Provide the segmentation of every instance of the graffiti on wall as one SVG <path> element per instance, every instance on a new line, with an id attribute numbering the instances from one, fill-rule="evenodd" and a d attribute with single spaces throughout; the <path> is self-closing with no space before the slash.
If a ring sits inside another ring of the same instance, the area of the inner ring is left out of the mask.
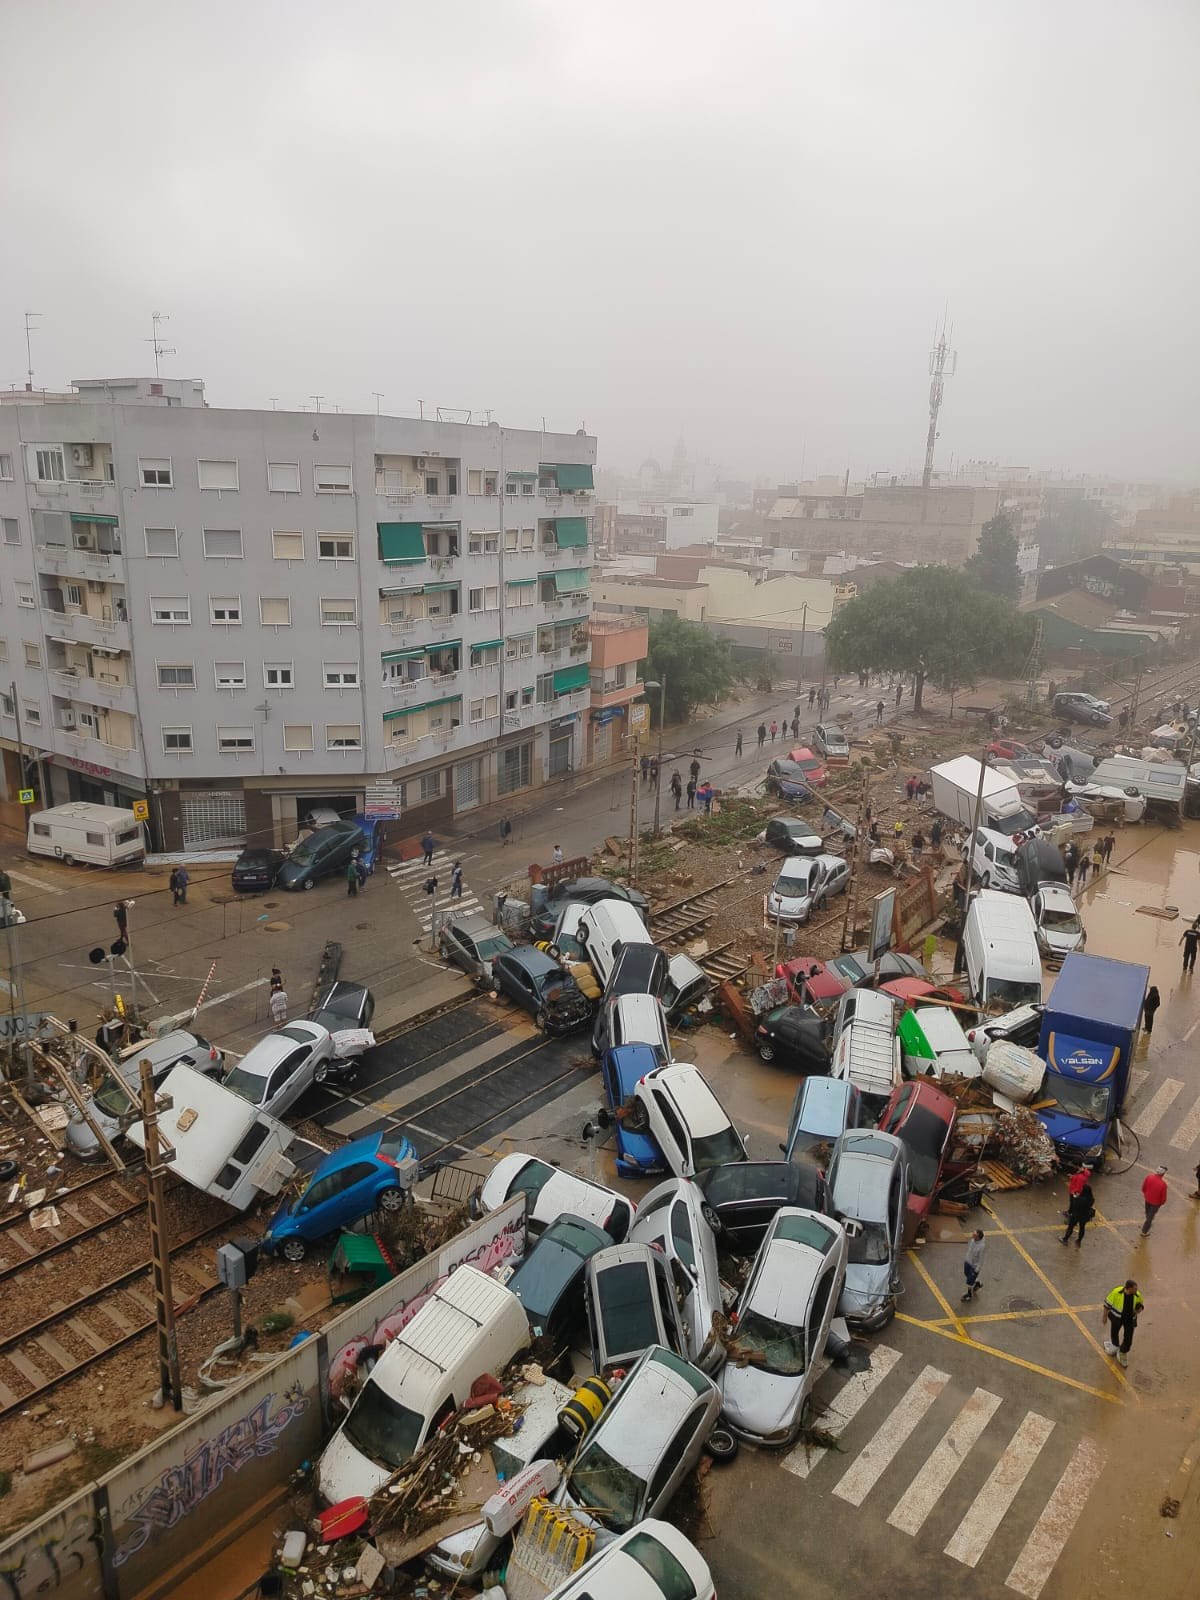
<path id="1" fill-rule="evenodd" d="M 31 1600 L 35 1596 L 49 1594 L 89 1567 L 94 1567 L 96 1587 L 99 1588 L 99 1566 L 102 1538 L 99 1522 L 90 1509 L 71 1515 L 62 1532 L 21 1546 L 0 1556 L 0 1600 Z"/>
<path id="2" fill-rule="evenodd" d="M 171 1529 L 215 1491 L 230 1473 L 235 1473 L 253 1459 L 269 1455 L 286 1428 L 309 1407 L 309 1398 L 297 1383 L 280 1396 L 270 1393 L 262 1397 L 248 1414 L 234 1420 L 216 1436 L 201 1441 L 179 1462 L 168 1467 L 155 1484 L 133 1496 L 113 1519 L 124 1535 L 113 1556 L 118 1567 L 142 1549 L 156 1531 Z"/>

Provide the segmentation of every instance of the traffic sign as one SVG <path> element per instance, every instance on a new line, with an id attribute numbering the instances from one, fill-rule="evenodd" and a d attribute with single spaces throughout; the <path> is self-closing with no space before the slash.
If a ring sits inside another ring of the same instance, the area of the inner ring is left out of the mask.
<path id="1" fill-rule="evenodd" d="M 46 1020 L 46 1014 L 5 1014 L 0 1014 L 0 1041 L 14 1041 L 32 1037 L 38 1033 Z"/>
<path id="2" fill-rule="evenodd" d="M 22 805 L 32 805 L 35 801 L 35 791 L 28 788 L 19 790 L 19 800 Z"/>
<path id="3" fill-rule="evenodd" d="M 148 802 L 144 800 L 133 800 L 132 807 L 134 817 L 141 821 L 147 820 L 149 815 L 149 809 Z"/>

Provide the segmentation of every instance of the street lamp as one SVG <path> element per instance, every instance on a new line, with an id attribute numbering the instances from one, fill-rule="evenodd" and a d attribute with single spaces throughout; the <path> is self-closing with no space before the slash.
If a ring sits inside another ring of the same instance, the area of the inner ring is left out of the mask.
<path id="1" fill-rule="evenodd" d="M 660 831 L 661 782 L 663 765 L 663 749 L 665 713 L 666 675 L 664 671 L 662 681 L 650 680 L 643 682 L 643 692 L 659 691 L 659 721 L 657 763 L 655 785 L 655 800 L 653 833 L 656 838 Z"/>

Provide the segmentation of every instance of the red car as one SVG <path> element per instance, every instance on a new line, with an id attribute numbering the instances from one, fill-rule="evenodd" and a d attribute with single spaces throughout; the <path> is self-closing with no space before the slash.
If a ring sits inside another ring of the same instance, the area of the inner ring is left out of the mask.
<path id="1" fill-rule="evenodd" d="M 992 741 L 986 748 L 986 752 L 989 757 L 997 760 L 1030 759 L 1038 759 L 1037 754 L 1027 745 L 1019 741 L 1001 738 Z"/>
<path id="2" fill-rule="evenodd" d="M 828 960 L 809 957 L 798 957 L 776 966 L 775 977 L 787 980 L 790 997 L 798 1004 L 835 1000 L 861 980 L 865 973 L 861 964 L 853 955 L 844 955 Z"/>
<path id="3" fill-rule="evenodd" d="M 827 782 L 827 774 L 824 762 L 809 747 L 796 747 L 789 752 L 788 759 L 803 769 L 805 781 L 813 788 L 823 788 Z"/>
<path id="4" fill-rule="evenodd" d="M 900 1003 L 902 1011 L 928 1002 L 949 1001 L 959 1004 L 966 1004 L 966 997 L 962 991 L 950 985 L 937 986 L 925 979 L 913 977 L 902 977 L 883 982 L 878 986 L 881 991 L 890 995 Z"/>
<path id="5" fill-rule="evenodd" d="M 940 1186 L 959 1169 L 947 1171 L 947 1156 L 953 1139 L 957 1106 L 951 1097 L 927 1082 L 912 1080 L 901 1084 L 893 1093 L 880 1116 L 878 1129 L 898 1136 L 906 1147 L 910 1165 L 910 1188 L 905 1226 L 905 1245 L 910 1244 L 920 1225 L 929 1214 Z"/>

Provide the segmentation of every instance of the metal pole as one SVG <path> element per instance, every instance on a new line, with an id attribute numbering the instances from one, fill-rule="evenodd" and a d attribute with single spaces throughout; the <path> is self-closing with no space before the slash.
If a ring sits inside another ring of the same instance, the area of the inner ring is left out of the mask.
<path id="1" fill-rule="evenodd" d="M 22 967 L 19 951 L 19 938 L 14 921 L 15 908 L 7 893 L 0 893 L 0 915 L 3 919 L 8 955 L 10 982 L 9 980 L 10 1050 L 16 1046 L 16 1016 L 23 1018 L 27 1015 Z M 26 1092 L 31 1093 L 35 1082 L 34 1059 L 22 1020 L 20 1055 L 24 1065 Z"/>
<path id="2" fill-rule="evenodd" d="M 640 741 L 636 734 L 631 737 L 632 760 L 631 773 L 630 833 L 630 852 L 629 865 L 631 886 L 636 886 L 639 825 L 639 754 Z"/>
<path id="3" fill-rule="evenodd" d="M 141 1089 L 141 1111 L 145 1137 L 148 1217 L 150 1232 L 157 1329 L 160 1385 L 164 1400 L 169 1394 L 175 1412 L 182 1412 L 182 1396 L 171 1278 L 169 1245 L 164 1204 L 163 1178 L 166 1168 L 160 1153 L 157 1104 L 151 1062 L 144 1057 L 139 1064 Z"/>
<path id="4" fill-rule="evenodd" d="M 660 815 L 661 793 L 663 770 L 666 676 L 665 671 L 660 681 L 660 723 L 658 732 L 657 773 L 655 782 L 654 837 L 658 837 L 660 833 Z"/>
<path id="5" fill-rule="evenodd" d="M 807 603 L 802 606 L 802 620 L 801 647 L 797 672 L 797 690 L 803 686 L 804 662 L 806 640 Z"/>
<path id="6" fill-rule="evenodd" d="M 981 822 L 984 784 L 987 770 L 986 746 L 980 756 L 980 775 L 973 813 L 971 830 L 968 840 L 967 871 L 967 889 L 963 912 L 964 929 L 966 918 L 975 890 L 974 851 L 976 839 Z"/>

